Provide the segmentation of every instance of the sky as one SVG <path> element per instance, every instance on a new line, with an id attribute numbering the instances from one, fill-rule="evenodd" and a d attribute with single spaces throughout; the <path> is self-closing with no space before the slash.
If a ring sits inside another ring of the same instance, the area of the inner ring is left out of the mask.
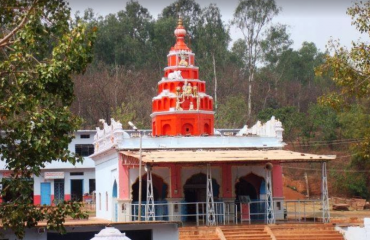
<path id="1" fill-rule="evenodd" d="M 360 39 L 363 41 L 369 41 L 369 37 L 365 35 L 361 35 L 351 23 L 351 17 L 346 14 L 347 8 L 353 5 L 354 0 L 276 0 L 276 4 L 283 9 L 273 20 L 274 23 L 286 24 L 292 40 L 294 41 L 293 46 L 294 49 L 299 49 L 304 41 L 314 42 L 321 51 L 326 51 L 326 45 L 331 38 L 335 39 L 339 39 L 342 45 L 349 47 L 351 46 L 351 42 Z M 82 12 L 88 8 L 92 8 L 99 16 L 104 16 L 110 13 L 115 13 L 125 8 L 127 0 L 67 0 L 72 8 L 72 12 L 78 11 Z M 224 23 L 228 23 L 233 19 L 233 14 L 238 4 L 239 0 L 196 0 L 202 7 L 206 7 L 211 3 L 215 3 L 220 9 Z M 175 0 L 137 0 L 141 5 L 148 9 L 152 16 L 156 19 L 163 9 Z M 241 31 L 234 27 L 230 29 L 230 34 L 233 41 L 242 37 Z"/>

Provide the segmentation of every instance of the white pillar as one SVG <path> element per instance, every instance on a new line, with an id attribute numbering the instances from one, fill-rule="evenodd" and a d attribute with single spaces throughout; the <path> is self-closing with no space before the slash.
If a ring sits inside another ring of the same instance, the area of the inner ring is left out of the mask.
<path id="1" fill-rule="evenodd" d="M 215 210 L 213 194 L 212 180 L 212 176 L 211 171 L 210 164 L 207 164 L 207 192 L 206 205 L 207 221 L 207 225 L 214 225 L 216 224 L 215 217 Z"/>
<path id="2" fill-rule="evenodd" d="M 273 224 L 275 223 L 274 208 L 273 196 L 272 191 L 271 172 L 273 167 L 271 163 L 267 163 L 266 166 L 265 171 L 266 169 L 266 177 L 265 181 L 266 187 L 266 214 L 267 224 Z"/>
<path id="3" fill-rule="evenodd" d="M 330 221 L 330 216 L 329 203 L 329 199 L 327 183 L 327 175 L 326 162 L 322 162 L 322 205 L 323 213 L 322 211 L 323 217 L 322 215 L 323 221 L 323 223 L 329 223 Z"/>
<path id="4" fill-rule="evenodd" d="M 154 195 L 153 187 L 152 174 L 152 170 L 150 165 L 148 165 L 146 166 L 147 170 L 147 195 L 146 208 L 146 212 L 145 217 L 146 215 L 146 221 L 150 220 L 151 218 L 154 222 L 155 220 L 155 214 Z"/>

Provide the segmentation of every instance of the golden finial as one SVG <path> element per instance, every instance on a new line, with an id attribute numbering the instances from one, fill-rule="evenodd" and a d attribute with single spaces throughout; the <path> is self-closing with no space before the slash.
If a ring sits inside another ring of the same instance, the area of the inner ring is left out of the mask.
<path id="1" fill-rule="evenodd" d="M 183 24 L 183 23 L 180 12 L 179 8 L 180 8 L 178 3 L 175 4 L 177 15 L 178 13 L 178 26 L 182 26 Z"/>
<path id="2" fill-rule="evenodd" d="M 182 26 L 183 25 L 183 21 L 180 15 L 178 21 L 178 26 Z"/>

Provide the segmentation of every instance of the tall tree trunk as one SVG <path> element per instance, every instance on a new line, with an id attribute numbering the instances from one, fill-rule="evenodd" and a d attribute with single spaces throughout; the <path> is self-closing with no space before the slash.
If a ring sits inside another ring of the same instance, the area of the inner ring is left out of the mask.
<path id="1" fill-rule="evenodd" d="M 118 66 L 116 62 L 115 63 L 115 68 L 116 72 L 115 74 L 114 95 L 114 104 L 115 104 L 114 108 L 115 110 L 118 106 L 118 101 L 117 97 L 118 93 Z"/>
<path id="2" fill-rule="evenodd" d="M 214 53 L 212 53 L 213 66 L 214 78 L 214 101 L 215 111 L 217 114 L 217 108 L 218 104 L 217 97 L 217 89 L 218 85 L 216 84 L 218 84 L 217 79 L 216 66 Z"/>
<path id="3" fill-rule="evenodd" d="M 254 76 L 254 72 L 251 68 L 250 71 L 250 72 L 248 80 L 249 81 L 248 92 L 248 104 L 247 119 L 250 119 L 251 115 L 252 107 L 252 84 Z"/>

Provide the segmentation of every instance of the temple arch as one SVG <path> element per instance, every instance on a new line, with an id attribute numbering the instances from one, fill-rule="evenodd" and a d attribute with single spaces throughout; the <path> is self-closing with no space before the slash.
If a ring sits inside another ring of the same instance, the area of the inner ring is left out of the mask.
<path id="1" fill-rule="evenodd" d="M 249 174 L 239 178 L 235 184 L 235 189 L 236 201 L 239 201 L 239 197 L 242 196 L 249 196 L 251 200 L 258 200 L 260 199 L 261 189 L 265 189 L 264 188 L 260 186 L 264 183 L 264 178 L 257 175 L 253 173 L 249 173 Z"/>
<path id="2" fill-rule="evenodd" d="M 153 183 L 154 201 L 162 201 L 166 199 L 168 194 L 168 186 L 166 182 L 164 182 L 163 178 L 157 175 L 152 173 Z M 137 202 L 139 198 L 139 178 L 137 178 L 134 184 L 133 184 L 131 188 L 132 192 L 132 198 L 133 202 Z M 146 174 L 142 176 L 142 201 L 146 201 L 147 181 L 147 174 Z"/>
<path id="3" fill-rule="evenodd" d="M 186 202 L 206 202 L 207 186 L 207 175 L 203 173 L 193 174 L 190 178 L 188 178 L 183 188 L 184 190 L 184 197 Z M 218 198 L 219 196 L 220 186 L 217 182 L 216 179 L 212 178 L 212 182 L 213 194 L 214 198 Z M 196 205 L 190 204 L 186 208 L 187 214 L 194 215 L 196 214 Z M 194 221 L 195 217 L 191 216 L 186 218 L 189 221 Z"/>

